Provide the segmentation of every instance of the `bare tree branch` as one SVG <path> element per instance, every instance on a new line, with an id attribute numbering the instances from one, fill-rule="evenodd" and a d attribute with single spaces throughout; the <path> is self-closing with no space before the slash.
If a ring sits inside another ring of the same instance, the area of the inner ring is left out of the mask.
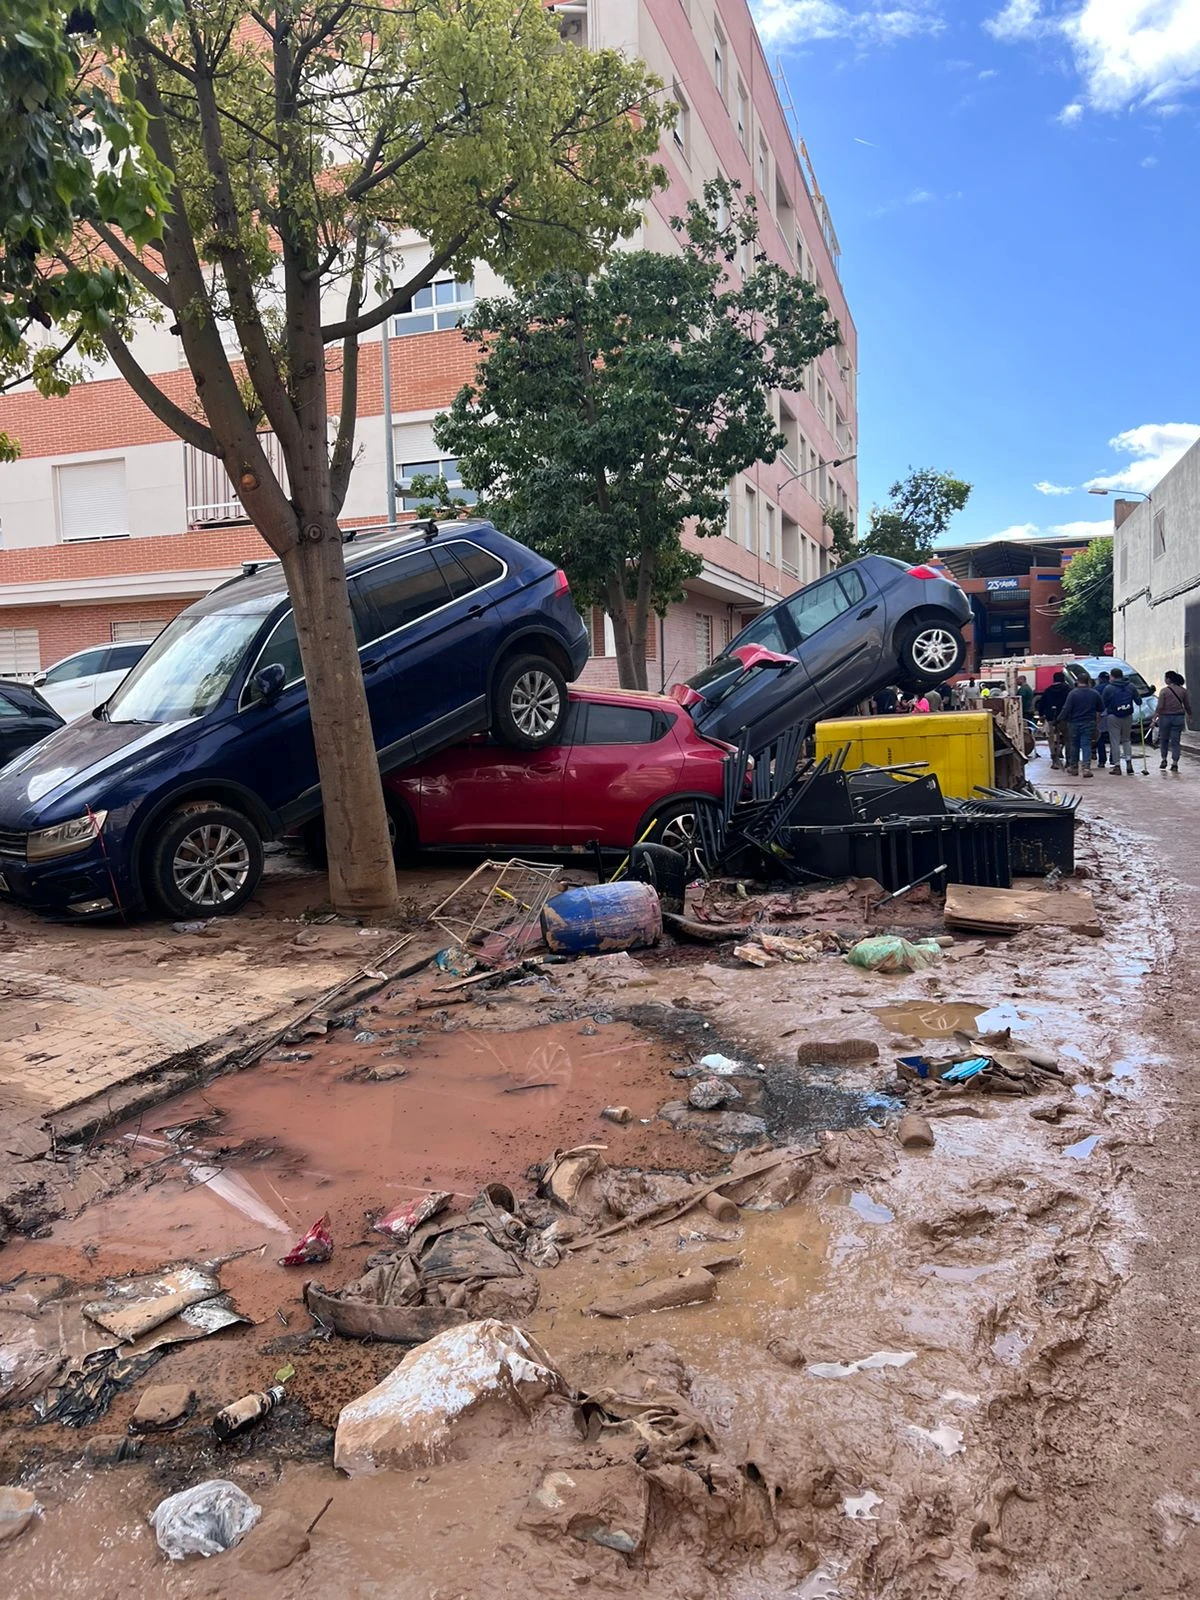
<path id="1" fill-rule="evenodd" d="M 150 411 L 185 442 L 209 455 L 220 456 L 221 452 L 211 429 L 185 411 L 158 388 L 132 355 L 131 351 L 115 329 L 108 328 L 101 335 L 106 349 L 121 375 Z"/>

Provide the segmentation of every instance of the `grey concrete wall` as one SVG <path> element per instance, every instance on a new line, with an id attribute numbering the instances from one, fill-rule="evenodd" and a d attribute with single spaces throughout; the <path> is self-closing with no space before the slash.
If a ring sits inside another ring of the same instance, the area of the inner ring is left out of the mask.
<path id="1" fill-rule="evenodd" d="M 1114 614 L 1113 639 L 1118 653 L 1160 687 L 1167 669 L 1184 672 L 1185 607 L 1200 602 L 1200 442 L 1196 443 L 1154 489 L 1151 502 L 1140 503 L 1114 532 Z M 1200 713 L 1200 682 L 1192 681 L 1189 685 L 1194 705 Z M 1191 732 L 1187 742 L 1200 750 L 1200 732 Z M 1161 529 L 1161 538 L 1156 536 L 1156 521 Z"/>

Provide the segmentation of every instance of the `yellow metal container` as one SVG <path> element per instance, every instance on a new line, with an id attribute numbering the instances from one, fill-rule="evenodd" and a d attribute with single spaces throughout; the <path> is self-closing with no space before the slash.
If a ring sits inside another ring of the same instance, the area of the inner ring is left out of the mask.
<path id="1" fill-rule="evenodd" d="M 833 755 L 848 743 L 850 747 L 846 769 L 923 762 L 938 778 L 944 795 L 970 799 L 977 786 L 994 786 L 995 768 L 992 715 L 985 712 L 945 712 L 848 718 L 818 722 L 815 732 L 817 758 Z"/>

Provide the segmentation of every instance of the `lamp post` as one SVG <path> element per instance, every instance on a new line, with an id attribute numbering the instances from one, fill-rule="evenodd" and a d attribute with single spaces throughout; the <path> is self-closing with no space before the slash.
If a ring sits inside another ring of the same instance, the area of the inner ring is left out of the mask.
<path id="1" fill-rule="evenodd" d="M 1148 503 L 1152 502 L 1152 495 L 1140 491 L 1124 489 L 1115 489 L 1104 487 L 1089 487 L 1087 492 L 1093 495 L 1106 496 L 1113 494 L 1123 498 L 1131 494 Z"/>
<path id="2" fill-rule="evenodd" d="M 857 458 L 857 452 L 842 458 L 835 458 L 830 461 L 819 461 L 817 466 L 795 472 L 781 482 L 776 488 L 775 492 L 777 496 L 792 482 L 828 467 L 837 468 Z"/>

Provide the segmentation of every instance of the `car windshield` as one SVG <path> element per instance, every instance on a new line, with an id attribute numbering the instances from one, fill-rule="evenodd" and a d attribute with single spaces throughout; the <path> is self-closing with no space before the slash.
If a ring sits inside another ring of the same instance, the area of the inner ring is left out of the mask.
<path id="1" fill-rule="evenodd" d="M 223 697 L 249 646 L 261 630 L 264 615 L 233 612 L 214 612 L 200 615 L 182 614 L 166 627 L 108 701 L 104 715 L 113 722 L 167 723 L 202 716 Z"/>

